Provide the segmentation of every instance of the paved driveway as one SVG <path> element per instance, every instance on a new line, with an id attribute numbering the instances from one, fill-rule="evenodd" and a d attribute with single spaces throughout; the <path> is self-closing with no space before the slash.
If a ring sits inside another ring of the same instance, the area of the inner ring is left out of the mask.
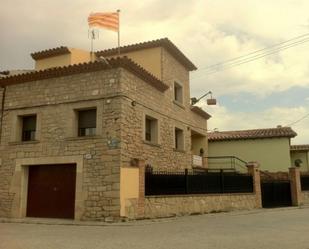
<path id="1" fill-rule="evenodd" d="M 104 226 L 88 226 L 54 225 L 23 224 L 11 223 L 0 223 L 0 249 L 61 249 L 65 248 L 80 249 L 91 249 L 104 248 L 108 249 L 121 248 L 132 248 L 159 249 L 163 248 L 172 249 L 206 249 L 219 248 L 238 249 L 247 248 L 270 249 L 274 248 L 281 249 L 309 249 L 309 208 L 302 209 L 285 209 L 261 210 L 254 212 L 238 212 L 184 217 L 173 219 L 150 221 L 143 221 Z"/>

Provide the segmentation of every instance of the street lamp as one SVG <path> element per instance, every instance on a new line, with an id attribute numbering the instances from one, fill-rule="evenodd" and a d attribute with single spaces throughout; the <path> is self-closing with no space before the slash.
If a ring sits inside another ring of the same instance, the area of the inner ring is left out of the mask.
<path id="1" fill-rule="evenodd" d="M 199 102 L 200 100 L 208 95 L 210 95 L 210 98 L 207 99 L 207 105 L 216 105 L 217 102 L 215 98 L 212 97 L 212 92 L 210 91 L 208 92 L 200 97 L 201 98 L 194 98 L 196 97 L 191 98 L 191 104 L 192 106 Z"/>

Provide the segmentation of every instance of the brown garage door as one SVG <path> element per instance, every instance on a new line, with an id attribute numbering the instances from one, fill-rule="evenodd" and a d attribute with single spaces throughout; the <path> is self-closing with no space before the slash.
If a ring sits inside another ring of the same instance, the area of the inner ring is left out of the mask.
<path id="1" fill-rule="evenodd" d="M 75 194 L 76 176 L 76 164 L 67 164 L 65 165 L 45 165 L 29 166 L 28 188 L 27 209 L 27 217 L 33 217 L 58 218 L 67 218 L 74 219 Z"/>

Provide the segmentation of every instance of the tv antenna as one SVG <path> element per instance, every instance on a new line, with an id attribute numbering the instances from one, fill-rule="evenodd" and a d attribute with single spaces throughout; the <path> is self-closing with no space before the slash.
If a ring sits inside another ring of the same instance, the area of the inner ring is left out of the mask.
<path id="1" fill-rule="evenodd" d="M 94 52 L 93 45 L 94 40 L 99 39 L 99 30 L 97 29 L 89 29 L 88 32 L 88 37 L 91 41 L 91 60 L 92 62 L 94 58 L 93 57 Z"/>

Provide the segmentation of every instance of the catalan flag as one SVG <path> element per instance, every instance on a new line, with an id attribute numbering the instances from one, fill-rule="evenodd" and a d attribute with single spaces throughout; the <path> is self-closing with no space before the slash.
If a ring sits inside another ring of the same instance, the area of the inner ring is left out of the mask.
<path id="1" fill-rule="evenodd" d="M 88 23 L 89 27 L 95 27 L 108 29 L 113 31 L 118 32 L 119 30 L 119 12 L 109 12 L 101 13 L 97 12 L 99 13 L 91 13 L 88 18 Z"/>

